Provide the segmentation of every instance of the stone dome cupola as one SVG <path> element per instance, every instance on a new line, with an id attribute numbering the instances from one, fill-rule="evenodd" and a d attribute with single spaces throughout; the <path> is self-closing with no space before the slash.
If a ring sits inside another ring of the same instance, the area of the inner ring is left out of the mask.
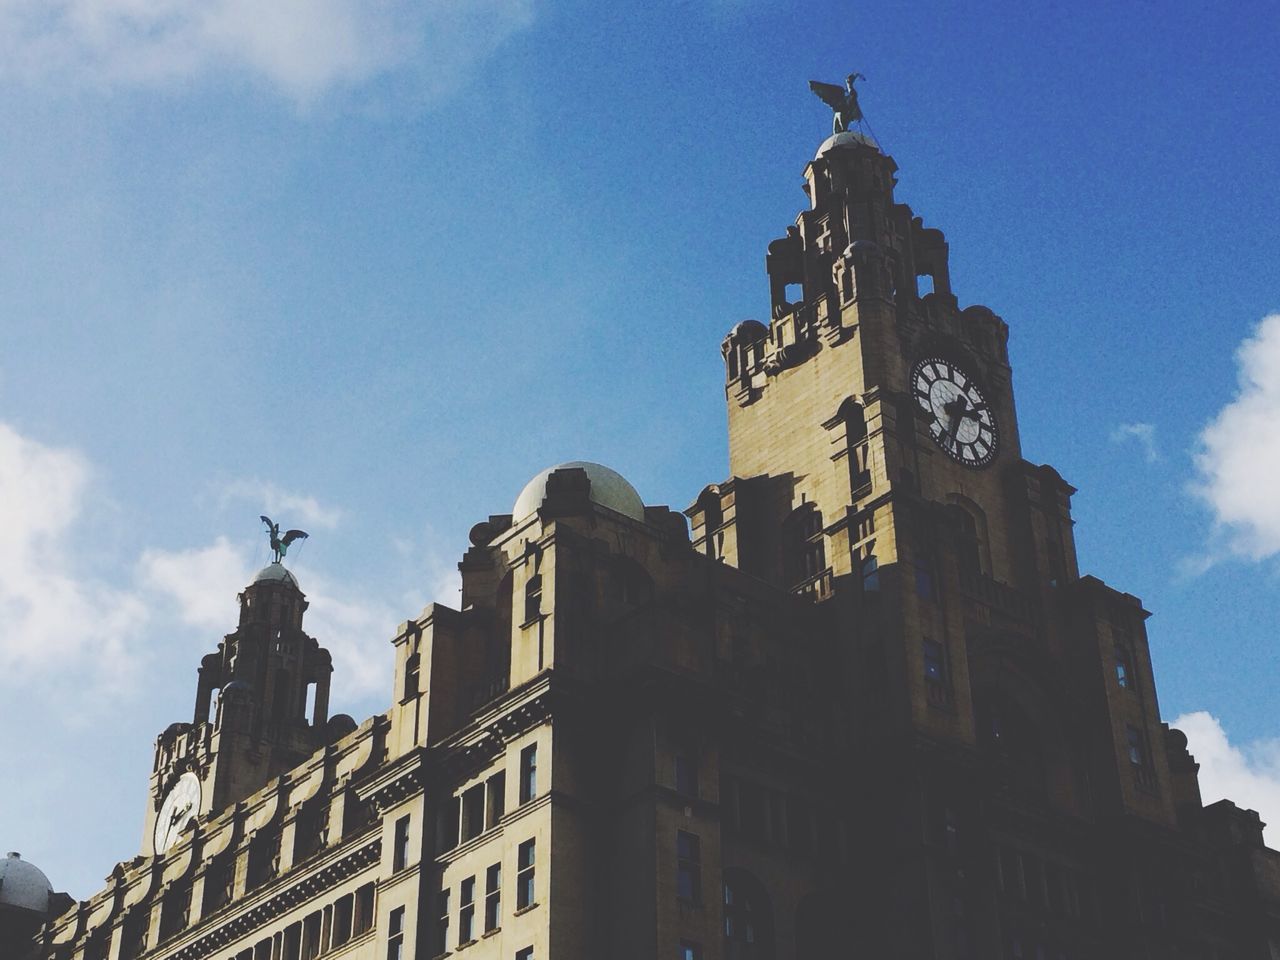
<path id="1" fill-rule="evenodd" d="M 50 898 L 54 891 L 46 875 L 35 865 L 22 859 L 20 853 L 10 851 L 0 861 L 0 906 L 29 911 L 43 915 L 49 912 Z"/>
<path id="2" fill-rule="evenodd" d="M 589 484 L 588 498 L 591 502 L 640 522 L 645 520 L 645 506 L 636 490 L 621 474 L 601 464 L 584 461 L 572 461 L 546 468 L 533 477 L 525 486 L 517 498 L 512 509 L 513 522 L 517 523 L 533 514 L 540 508 L 547 497 L 549 484 L 553 484 L 552 475 L 562 471 L 581 470 Z"/>

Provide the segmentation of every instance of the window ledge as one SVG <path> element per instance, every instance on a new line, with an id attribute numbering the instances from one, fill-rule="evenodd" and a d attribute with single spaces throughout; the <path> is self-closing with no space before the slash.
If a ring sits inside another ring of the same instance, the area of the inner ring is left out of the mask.
<path id="1" fill-rule="evenodd" d="M 484 939 L 493 936 L 501 932 L 501 926 L 495 926 L 494 928 L 487 930 L 482 934 L 481 939 Z"/>
<path id="2" fill-rule="evenodd" d="M 455 953 L 463 951 L 463 950 L 472 946 L 478 942 L 475 938 L 474 938 L 464 942 L 458 943 L 455 948 Z"/>
<path id="3" fill-rule="evenodd" d="M 535 901 L 524 907 L 517 909 L 512 916 L 521 916 L 535 909 L 539 906 L 539 902 Z"/>

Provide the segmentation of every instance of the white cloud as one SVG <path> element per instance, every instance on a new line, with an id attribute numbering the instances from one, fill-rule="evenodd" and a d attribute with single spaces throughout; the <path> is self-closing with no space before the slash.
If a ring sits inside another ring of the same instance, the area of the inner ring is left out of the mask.
<path id="1" fill-rule="evenodd" d="M 1190 750 L 1200 765 L 1199 777 L 1202 799 L 1206 805 L 1224 798 L 1230 799 L 1242 808 L 1255 810 L 1269 826 L 1265 832 L 1268 845 L 1280 849 L 1280 739 L 1260 740 L 1238 746 L 1231 743 L 1218 720 L 1206 711 L 1199 711 L 1177 717 L 1172 725 L 1186 733 Z"/>
<path id="2" fill-rule="evenodd" d="M 130 591 L 114 588 L 79 571 L 73 541 L 76 524 L 90 488 L 91 470 L 84 458 L 75 451 L 50 447 L 22 436 L 9 425 L 0 424 L 0 584 L 0 684 L 20 687 L 54 678 L 109 686 L 122 682 L 135 667 L 136 640 L 147 618 L 147 609 L 139 597 Z"/>
<path id="3" fill-rule="evenodd" d="M 1138 422 L 1118 425 L 1112 432 L 1109 440 L 1114 444 L 1121 444 L 1131 440 L 1136 441 L 1142 450 L 1146 462 L 1150 464 L 1158 463 L 1162 459 L 1155 439 L 1155 428 L 1154 424 Z"/>
<path id="4" fill-rule="evenodd" d="M 236 596 L 249 583 L 252 571 L 245 553 L 237 549 L 224 537 L 218 537 L 214 544 L 206 548 L 181 551 L 146 550 L 139 563 L 140 579 L 145 586 L 166 596 L 175 603 L 179 618 L 186 624 L 227 632 L 234 627 L 237 615 Z"/>
<path id="5" fill-rule="evenodd" d="M 334 662 L 334 705 L 341 710 L 343 700 L 384 702 L 390 695 L 392 671 L 391 637 L 397 624 L 417 612 L 401 610 L 397 602 L 362 584 L 340 583 L 302 567 L 292 567 L 309 602 L 303 628 L 331 652 Z M 237 545 L 220 536 L 210 547 L 178 551 L 147 550 L 140 563 L 140 579 L 145 586 L 174 607 L 178 618 L 184 623 L 225 633 L 234 629 L 238 617 L 237 596 L 251 581 L 253 548 L 247 544 Z"/>
<path id="6" fill-rule="evenodd" d="M 1250 338 L 1243 342 L 1236 353 L 1240 380 L 1237 394 L 1200 433 L 1194 460 L 1198 476 L 1191 488 L 1211 509 L 1215 523 L 1215 545 L 1210 549 L 1258 561 L 1280 554 L 1280 498 L 1274 494 L 1280 471 L 1280 314 L 1265 316 Z"/>
<path id="7" fill-rule="evenodd" d="M 379 76 L 398 72 L 412 74 L 425 92 L 441 92 L 532 19 L 532 0 L 173 0 L 0 0 L 0 72 L 32 83 L 58 79 L 95 87 L 168 85 L 224 72 L 263 81 L 298 103 L 307 103 L 335 89 L 356 87 Z"/>
<path id="8" fill-rule="evenodd" d="M 341 511 L 323 506 L 313 497 L 284 491 L 272 483 L 256 480 L 236 480 L 226 485 L 220 493 L 219 500 L 223 507 L 229 500 L 240 500 L 249 502 L 281 524 L 282 529 L 302 525 L 331 529 L 338 525 L 342 516 Z"/>

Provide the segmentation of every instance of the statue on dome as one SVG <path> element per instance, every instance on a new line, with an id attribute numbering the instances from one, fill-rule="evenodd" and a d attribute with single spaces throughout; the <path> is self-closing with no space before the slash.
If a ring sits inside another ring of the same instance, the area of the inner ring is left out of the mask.
<path id="1" fill-rule="evenodd" d="M 856 72 L 847 76 L 844 89 L 837 85 L 811 80 L 809 84 L 811 91 L 831 107 L 834 113 L 833 122 L 833 135 L 847 131 L 850 123 L 860 122 L 863 118 L 854 84 L 859 79 L 865 80 L 866 76 Z"/>
<path id="2" fill-rule="evenodd" d="M 259 517 L 267 527 L 270 540 L 270 545 L 274 553 L 273 562 L 280 563 L 285 556 L 289 545 L 296 540 L 305 539 L 309 536 L 306 532 L 296 529 L 290 529 L 281 537 L 279 529 L 279 524 L 274 522 L 268 517 L 264 515 Z"/>

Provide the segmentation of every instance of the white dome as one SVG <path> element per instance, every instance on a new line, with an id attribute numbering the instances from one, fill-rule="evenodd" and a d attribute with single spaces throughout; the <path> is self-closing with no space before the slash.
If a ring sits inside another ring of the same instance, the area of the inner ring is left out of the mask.
<path id="1" fill-rule="evenodd" d="M 864 145 L 879 150 L 879 146 L 873 138 L 858 131 L 850 131 L 846 130 L 828 137 L 818 149 L 814 159 L 818 159 L 828 152 L 833 149 L 858 145 Z"/>
<path id="2" fill-rule="evenodd" d="M 33 864 L 23 860 L 18 852 L 9 852 L 0 862 L 0 905 L 19 908 L 45 914 L 49 909 L 49 897 L 52 892 L 52 886 L 43 872 Z"/>
<path id="3" fill-rule="evenodd" d="M 617 472 L 598 463 L 581 461 L 572 461 L 550 467 L 542 471 L 527 483 L 519 495 L 512 509 L 513 521 L 517 523 L 535 512 L 541 505 L 545 497 L 548 477 L 555 471 L 563 469 L 579 468 L 585 471 L 590 482 L 589 500 L 638 521 L 644 522 L 644 505 L 639 495 L 628 481 Z"/>
<path id="4" fill-rule="evenodd" d="M 300 590 L 300 586 L 295 576 L 279 562 L 274 562 L 261 569 L 253 578 L 254 583 L 266 581 L 279 581 L 289 583 Z"/>

